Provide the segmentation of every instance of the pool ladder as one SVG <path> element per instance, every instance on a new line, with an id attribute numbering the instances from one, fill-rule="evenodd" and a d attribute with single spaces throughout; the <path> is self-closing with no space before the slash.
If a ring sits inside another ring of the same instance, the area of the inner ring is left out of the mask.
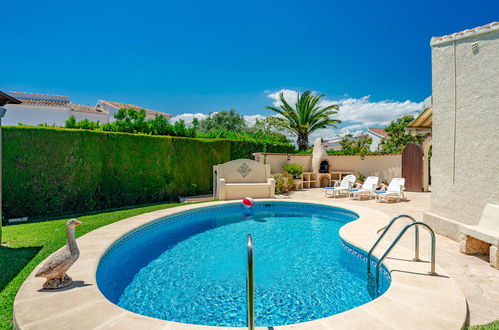
<path id="1" fill-rule="evenodd" d="M 247 240 L 247 299 L 247 322 L 249 330 L 255 330 L 254 321 L 254 263 L 253 244 L 252 235 L 248 233 Z"/>
<path id="2" fill-rule="evenodd" d="M 422 222 L 418 222 L 413 217 L 403 214 L 393 218 L 388 225 L 378 230 L 378 234 L 382 229 L 383 231 L 374 244 L 368 253 L 367 260 L 368 290 L 372 298 L 376 297 L 380 294 L 379 281 L 379 275 L 381 266 L 384 260 L 399 241 L 408 229 L 414 226 L 415 228 L 415 257 L 412 259 L 417 262 L 421 261 L 419 254 L 419 226 L 423 226 L 429 231 L 431 238 L 431 269 L 429 273 L 431 275 L 436 275 L 435 266 L 435 251 L 436 249 L 435 236 L 434 232 L 430 226 Z M 374 262 L 376 265 L 376 270 L 374 279 L 371 270 L 371 257 L 375 249 L 393 224 L 393 223 L 402 218 L 407 218 L 411 220 L 411 223 L 407 225 L 403 228 L 378 261 Z"/>

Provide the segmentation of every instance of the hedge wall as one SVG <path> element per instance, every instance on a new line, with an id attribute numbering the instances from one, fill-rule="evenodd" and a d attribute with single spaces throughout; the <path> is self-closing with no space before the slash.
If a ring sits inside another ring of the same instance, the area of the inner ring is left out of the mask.
<path id="1" fill-rule="evenodd" d="M 210 192 L 212 188 L 212 166 L 237 158 L 251 158 L 251 153 L 266 150 L 270 152 L 289 152 L 294 148 L 288 145 L 266 146 L 262 143 L 243 142 L 217 139 L 199 139 L 78 130 L 34 127 L 3 127 L 3 208 L 5 218 L 52 216 L 122 206 L 156 202 L 175 199 L 179 196 L 195 195 Z"/>

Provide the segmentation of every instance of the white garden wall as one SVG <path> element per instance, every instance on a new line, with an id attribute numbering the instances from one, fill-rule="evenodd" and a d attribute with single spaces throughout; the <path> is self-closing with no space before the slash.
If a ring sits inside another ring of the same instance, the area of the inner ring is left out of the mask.
<path id="1" fill-rule="evenodd" d="M 377 176 L 384 181 L 389 181 L 395 177 L 401 177 L 401 154 L 391 154 L 389 155 L 366 155 L 362 160 L 361 156 L 345 155 L 328 155 L 328 161 L 332 167 L 330 170 L 347 170 L 355 173 L 360 172 L 366 176 Z M 311 164 L 312 155 L 278 154 L 254 153 L 255 160 L 270 165 L 272 173 L 277 173 L 284 172 L 282 166 L 287 163 L 296 163 L 302 165 L 308 171 L 312 171 Z"/>

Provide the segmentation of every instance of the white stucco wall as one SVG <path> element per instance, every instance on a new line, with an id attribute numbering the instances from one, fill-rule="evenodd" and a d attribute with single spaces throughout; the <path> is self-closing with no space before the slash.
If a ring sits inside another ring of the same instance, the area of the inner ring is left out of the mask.
<path id="1" fill-rule="evenodd" d="M 109 122 L 109 118 L 108 114 L 104 113 L 93 113 L 87 112 L 71 111 L 70 115 L 73 115 L 77 121 L 81 121 L 82 120 L 87 119 L 91 121 L 97 121 L 101 124 Z"/>
<path id="2" fill-rule="evenodd" d="M 63 126 L 69 117 L 70 109 L 69 107 L 56 107 L 32 105 L 20 104 L 8 104 L 3 107 L 7 109 L 7 111 L 2 121 L 2 126 L 16 126 L 20 122 L 27 125 L 31 125 L 35 126 L 41 123 L 46 123 L 50 125 L 55 124 L 59 126 Z"/>
<path id="3" fill-rule="evenodd" d="M 459 223 L 477 225 L 484 207 L 487 203 L 499 204 L 499 29 L 485 34 L 453 40 L 443 43 L 437 40 L 432 41 L 433 137 L 433 154 L 431 162 L 432 192 L 430 212 L 435 215 Z M 447 235 L 454 238 L 456 232 Z"/>
<path id="4" fill-rule="evenodd" d="M 401 155 L 379 155 L 375 156 L 366 155 L 363 160 L 360 156 L 340 155 L 328 155 L 328 161 L 333 170 L 349 170 L 355 173 L 360 172 L 367 176 L 378 176 L 381 181 L 385 180 L 388 181 L 395 177 L 401 177 Z M 275 154 L 267 154 L 265 158 L 262 153 L 254 154 L 257 161 L 271 165 L 271 173 L 279 173 L 284 171 L 282 166 L 287 163 L 296 163 L 302 165 L 307 171 L 311 171 L 311 155 L 297 155 Z"/>
<path id="5" fill-rule="evenodd" d="M 120 110 L 115 107 L 103 102 L 98 102 L 97 105 L 99 108 L 103 109 L 108 112 L 108 122 L 113 122 L 117 120 L 114 118 L 114 114 L 118 112 Z"/>
<path id="6" fill-rule="evenodd" d="M 382 139 L 381 137 L 376 134 L 372 133 L 373 132 L 368 131 L 368 136 L 372 138 L 372 142 L 370 146 L 370 150 L 372 151 L 376 151 L 378 150 L 378 146 Z"/>

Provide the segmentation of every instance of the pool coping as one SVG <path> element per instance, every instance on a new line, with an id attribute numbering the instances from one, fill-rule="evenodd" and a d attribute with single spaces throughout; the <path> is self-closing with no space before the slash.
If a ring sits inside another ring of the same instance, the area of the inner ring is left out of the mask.
<path id="1" fill-rule="evenodd" d="M 21 329 L 168 329 L 174 330 L 181 329 L 201 330 L 206 329 L 243 329 L 235 327 L 219 327 L 187 324 L 161 320 L 141 315 L 125 310 L 106 299 L 97 287 L 96 272 L 101 258 L 118 239 L 141 226 L 164 217 L 190 210 L 216 205 L 229 204 L 238 201 L 218 201 L 198 204 L 191 204 L 152 212 L 121 220 L 95 230 L 77 239 L 81 257 L 68 272 L 75 282 L 70 288 L 48 291 L 40 289 L 45 279 L 33 277 L 41 264 L 36 267 L 19 289 L 14 302 L 14 328 Z M 429 262 L 412 262 L 413 251 L 398 245 L 384 263 L 390 273 L 392 281 L 387 291 L 380 297 L 368 303 L 336 315 L 303 323 L 273 327 L 274 330 L 303 329 L 372 329 L 431 328 L 460 329 L 465 323 L 467 315 L 466 299 L 456 281 L 448 276 L 444 269 L 437 266 L 438 276 L 428 276 Z M 332 206 L 358 213 L 359 218 L 344 225 L 340 230 L 340 236 L 342 240 L 360 250 L 367 252 L 376 239 L 378 230 L 390 220 L 383 212 L 361 206 L 340 206 L 332 200 L 316 201 L 305 200 L 257 199 L 258 201 L 302 203 Z M 386 246 L 384 241 L 373 255 L 378 258 Z M 426 253 L 427 246 L 421 245 L 423 260 L 428 260 Z M 269 329 L 266 327 L 260 327 L 256 329 Z M 422 231 L 421 235 L 428 234 Z"/>

